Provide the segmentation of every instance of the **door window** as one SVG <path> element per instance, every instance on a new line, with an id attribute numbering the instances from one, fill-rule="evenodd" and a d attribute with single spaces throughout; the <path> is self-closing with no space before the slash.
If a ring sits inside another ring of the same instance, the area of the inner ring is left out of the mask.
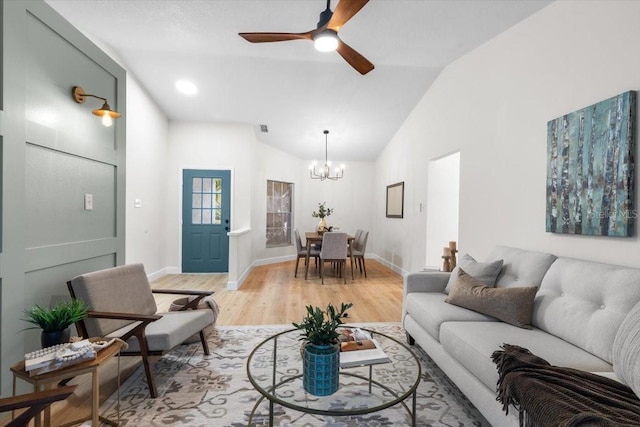
<path id="1" fill-rule="evenodd" d="M 220 225 L 222 222 L 222 178 L 194 177 L 192 180 L 192 195 L 191 218 L 192 224 Z"/>

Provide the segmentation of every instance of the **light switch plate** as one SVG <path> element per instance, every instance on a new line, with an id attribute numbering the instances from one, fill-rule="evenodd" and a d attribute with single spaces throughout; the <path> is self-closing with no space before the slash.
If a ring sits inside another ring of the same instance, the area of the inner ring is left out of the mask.
<path id="1" fill-rule="evenodd" d="M 142 206 L 142 200 L 140 199 L 134 199 L 134 208 L 141 208 Z"/>
<path id="2" fill-rule="evenodd" d="M 94 210 L 93 209 L 93 195 L 91 194 L 84 194 L 84 209 L 88 211 Z"/>

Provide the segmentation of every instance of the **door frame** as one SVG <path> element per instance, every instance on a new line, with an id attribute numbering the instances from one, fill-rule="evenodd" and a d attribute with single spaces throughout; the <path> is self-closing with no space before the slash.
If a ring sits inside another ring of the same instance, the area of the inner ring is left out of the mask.
<path id="1" fill-rule="evenodd" d="M 228 170 L 230 174 L 230 224 L 234 225 L 234 181 L 234 169 L 231 167 L 216 167 L 209 165 L 205 166 L 181 166 L 178 172 L 178 181 L 179 185 L 178 194 L 178 212 L 177 231 L 178 239 L 177 256 L 178 264 L 176 267 L 179 274 L 183 274 L 182 267 L 182 221 L 183 215 L 182 202 L 184 195 L 184 187 L 183 178 L 184 170 Z M 235 256 L 229 250 L 229 265 L 232 265 L 232 259 Z M 213 273 L 188 273 L 191 274 L 215 274 Z M 229 274 L 228 273 L 216 273 L 219 274 Z M 231 227 L 230 232 L 234 230 Z"/>

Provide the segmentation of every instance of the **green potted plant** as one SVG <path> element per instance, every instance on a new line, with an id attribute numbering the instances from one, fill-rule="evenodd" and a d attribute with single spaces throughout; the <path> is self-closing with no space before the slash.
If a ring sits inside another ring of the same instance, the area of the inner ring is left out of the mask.
<path id="1" fill-rule="evenodd" d="M 25 310 L 23 320 L 36 325 L 25 329 L 34 329 L 38 328 L 42 329 L 41 338 L 41 344 L 43 348 L 49 347 L 53 345 L 68 342 L 70 338 L 70 332 L 69 327 L 87 316 L 90 309 L 82 300 L 72 299 L 72 300 L 60 302 L 52 307 L 44 307 L 37 305 Z"/>
<path id="2" fill-rule="evenodd" d="M 329 216 L 333 213 L 334 209 L 325 207 L 326 202 L 321 202 L 323 203 L 318 203 L 318 211 L 312 211 L 312 217 L 316 218 L 320 218 L 320 220 L 317 229 L 317 233 L 321 234 L 328 230 L 327 224 L 325 218 L 325 217 Z"/>
<path id="3" fill-rule="evenodd" d="M 338 389 L 339 381 L 339 347 L 337 327 L 345 322 L 341 321 L 346 315 L 346 311 L 352 307 L 352 303 L 342 303 L 339 310 L 330 303 L 324 312 L 318 307 L 306 306 L 307 313 L 301 323 L 293 323 L 294 327 L 303 331 L 301 338 L 304 342 L 303 351 L 303 386 L 306 392 L 319 396 L 325 396 L 333 394 Z"/>

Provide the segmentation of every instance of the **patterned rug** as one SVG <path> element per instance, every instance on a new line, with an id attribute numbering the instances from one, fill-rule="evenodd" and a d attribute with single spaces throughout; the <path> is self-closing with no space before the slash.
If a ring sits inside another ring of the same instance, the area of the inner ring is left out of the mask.
<path id="1" fill-rule="evenodd" d="M 200 343 L 180 346 L 158 360 L 153 367 L 159 395 L 156 399 L 150 399 L 142 366 L 124 382 L 120 390 L 120 426 L 194 426 L 239 427 L 248 425 L 249 415 L 260 395 L 249 382 L 246 372 L 246 361 L 253 348 L 264 339 L 291 326 L 287 325 L 249 327 L 215 327 L 208 337 L 211 354 L 204 357 Z M 412 348 L 422 363 L 422 376 L 417 395 L 417 426 L 491 426 L 424 352 L 417 346 Z M 359 427 L 364 426 L 403 426 L 410 425 L 408 414 L 401 405 L 371 414 L 357 416 L 327 417 L 301 413 L 276 405 L 274 425 L 283 426 Z M 404 341 L 405 332 L 398 323 L 373 323 L 365 326 Z M 268 403 L 265 398 L 260 404 L 253 419 L 253 426 L 268 426 Z M 117 420 L 117 392 L 101 406 L 101 415 Z"/>

